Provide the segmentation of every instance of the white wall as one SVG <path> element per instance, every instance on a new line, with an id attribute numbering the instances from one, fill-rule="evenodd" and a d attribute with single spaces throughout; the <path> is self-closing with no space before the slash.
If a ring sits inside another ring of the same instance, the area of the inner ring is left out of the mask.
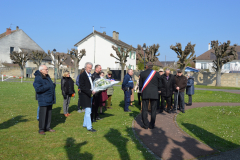
<path id="1" fill-rule="evenodd" d="M 83 42 L 78 45 L 78 50 L 80 53 L 80 50 L 85 49 L 86 51 L 86 56 L 84 56 L 80 62 L 79 67 L 79 68 L 83 68 L 86 62 L 92 62 L 94 66 L 99 63 L 102 67 L 102 69 L 113 68 L 120 68 L 119 64 L 117 63 L 116 65 L 116 59 L 110 56 L 111 53 L 115 55 L 116 55 L 116 52 L 112 49 L 112 45 L 116 46 L 115 44 L 101 36 L 95 34 L 95 63 L 94 60 L 94 36 L 92 36 L 88 38 Z M 128 58 L 127 66 L 129 64 L 134 65 L 134 69 L 136 69 L 136 55 L 134 59 L 132 59 Z"/>

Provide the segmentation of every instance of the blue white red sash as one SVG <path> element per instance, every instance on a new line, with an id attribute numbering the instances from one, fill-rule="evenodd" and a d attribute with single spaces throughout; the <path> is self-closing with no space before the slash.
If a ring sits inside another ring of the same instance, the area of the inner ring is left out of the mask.
<path id="1" fill-rule="evenodd" d="M 153 70 L 151 72 L 145 81 L 142 88 L 141 92 L 143 92 L 143 91 L 150 82 L 154 76 L 156 72 L 157 71 Z"/>

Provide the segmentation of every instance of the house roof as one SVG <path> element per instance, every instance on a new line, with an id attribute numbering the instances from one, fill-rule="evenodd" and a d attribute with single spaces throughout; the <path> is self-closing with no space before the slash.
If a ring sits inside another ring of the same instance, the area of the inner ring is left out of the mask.
<path id="1" fill-rule="evenodd" d="M 69 68 L 69 66 L 73 67 L 74 65 L 74 63 L 73 63 L 71 58 L 69 54 L 66 54 L 67 58 L 62 64 L 63 65 L 68 66 Z"/>
<path id="2" fill-rule="evenodd" d="M 26 51 L 24 52 L 30 53 L 33 51 L 30 49 L 24 48 L 20 48 L 23 52 Z M 43 59 L 43 60 L 50 61 L 51 61 L 51 59 L 48 55 L 44 58 Z"/>
<path id="3" fill-rule="evenodd" d="M 216 52 L 212 49 L 211 49 L 207 51 L 196 58 L 196 60 L 215 60 L 216 58 L 215 54 L 213 53 Z M 236 46 L 236 50 L 238 55 L 238 60 L 240 60 L 240 46 Z"/>
<path id="4" fill-rule="evenodd" d="M 94 29 L 94 33 L 99 35 L 112 42 L 119 46 L 122 46 L 128 48 L 130 47 L 130 45 L 120 40 L 118 40 L 112 39 L 114 38 L 103 33 L 99 32 L 95 30 Z M 83 42 L 84 40 L 92 36 L 94 34 L 92 33 L 90 34 L 78 42 L 73 46 L 76 46 L 77 47 L 79 43 Z"/>
<path id="5" fill-rule="evenodd" d="M 6 32 L 5 32 L 1 34 L 0 35 L 0 39 L 5 37 L 6 36 Z M 16 30 L 12 30 L 14 31 L 11 31 L 11 34 L 15 32 L 16 32 Z"/>

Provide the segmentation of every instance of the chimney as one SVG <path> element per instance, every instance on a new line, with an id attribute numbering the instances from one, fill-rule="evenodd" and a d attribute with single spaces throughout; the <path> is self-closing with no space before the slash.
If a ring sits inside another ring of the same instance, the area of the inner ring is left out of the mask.
<path id="1" fill-rule="evenodd" d="M 7 35 L 11 34 L 11 28 L 7 28 L 6 32 L 6 36 Z"/>
<path id="2" fill-rule="evenodd" d="M 113 39 L 116 40 L 117 40 L 117 38 L 116 33 L 117 35 L 116 31 L 113 31 Z"/>
<path id="3" fill-rule="evenodd" d="M 16 26 L 16 31 L 20 30 L 19 29 L 19 26 Z"/>
<path id="4" fill-rule="evenodd" d="M 119 40 L 119 32 L 116 32 L 116 40 Z"/>
<path id="5" fill-rule="evenodd" d="M 208 50 L 210 50 L 210 42 L 208 45 Z"/>
<path id="6" fill-rule="evenodd" d="M 104 30 L 103 34 L 106 35 L 106 32 Z"/>

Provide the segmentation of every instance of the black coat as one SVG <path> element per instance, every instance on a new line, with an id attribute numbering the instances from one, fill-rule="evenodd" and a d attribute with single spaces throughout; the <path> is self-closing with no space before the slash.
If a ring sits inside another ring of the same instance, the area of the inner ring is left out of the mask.
<path id="1" fill-rule="evenodd" d="M 168 97 L 172 96 L 173 94 L 174 88 L 175 88 L 174 84 L 175 84 L 174 76 L 171 74 L 170 73 L 168 81 L 167 78 L 166 74 L 163 74 L 160 79 L 161 79 L 162 86 L 161 89 L 161 96 Z"/>
<path id="2" fill-rule="evenodd" d="M 92 93 L 91 88 L 91 84 L 90 82 L 87 74 L 85 70 L 80 76 L 79 83 L 81 89 L 81 93 L 79 94 L 80 98 L 80 106 L 84 108 L 89 107 L 91 107 L 91 97 Z"/>
<path id="3" fill-rule="evenodd" d="M 142 95 L 142 99 L 158 99 L 158 91 L 161 87 L 161 83 L 160 76 L 158 72 L 156 72 L 154 76 L 145 89 L 143 90 Z M 141 90 L 143 86 L 145 81 L 149 75 L 151 73 L 152 69 L 146 69 L 148 70 L 144 71 L 140 74 L 139 85 L 139 90 Z"/>
<path id="4" fill-rule="evenodd" d="M 74 86 L 74 82 L 71 77 L 62 77 L 61 82 L 61 86 L 62 94 L 64 97 L 68 95 L 73 95 L 71 94 L 75 93 Z"/>

